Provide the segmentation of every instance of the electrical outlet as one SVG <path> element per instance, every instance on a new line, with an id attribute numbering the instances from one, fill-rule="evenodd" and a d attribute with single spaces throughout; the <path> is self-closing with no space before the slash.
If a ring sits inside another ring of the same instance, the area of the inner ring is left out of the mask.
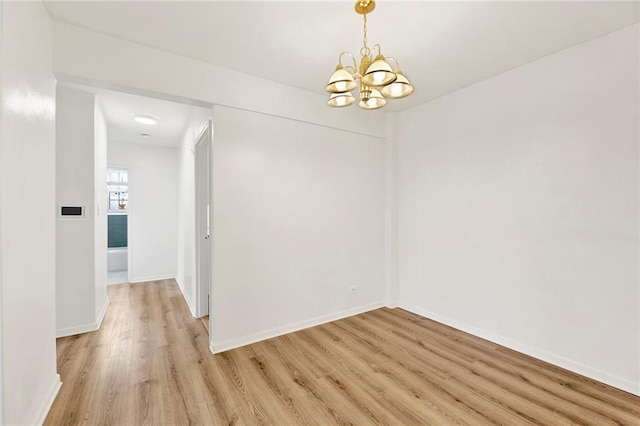
<path id="1" fill-rule="evenodd" d="M 350 294 L 354 294 L 358 292 L 358 288 L 357 285 L 353 285 L 349 287 L 349 292 Z"/>

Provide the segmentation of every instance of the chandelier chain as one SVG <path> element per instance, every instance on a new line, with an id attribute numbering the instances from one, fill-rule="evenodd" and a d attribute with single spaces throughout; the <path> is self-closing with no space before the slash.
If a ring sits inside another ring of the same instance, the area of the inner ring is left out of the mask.
<path id="1" fill-rule="evenodd" d="M 367 44 L 368 39 L 367 38 L 367 15 L 365 12 L 363 15 L 363 46 L 360 51 L 361 56 L 370 56 L 371 52 Z"/>

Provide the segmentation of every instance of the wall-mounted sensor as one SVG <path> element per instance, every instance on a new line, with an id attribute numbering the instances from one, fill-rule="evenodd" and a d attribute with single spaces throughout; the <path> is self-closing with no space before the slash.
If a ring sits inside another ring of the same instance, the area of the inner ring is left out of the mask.
<path id="1" fill-rule="evenodd" d="M 85 205 L 79 204 L 65 204 L 59 206 L 59 213 L 58 215 L 60 219 L 73 220 L 82 220 L 86 219 L 85 210 L 86 210 Z"/>

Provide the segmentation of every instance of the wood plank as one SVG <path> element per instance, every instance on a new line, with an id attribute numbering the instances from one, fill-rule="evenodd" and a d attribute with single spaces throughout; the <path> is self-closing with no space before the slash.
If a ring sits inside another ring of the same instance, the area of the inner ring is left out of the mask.
<path id="1" fill-rule="evenodd" d="M 146 283 L 109 286 L 110 306 L 99 332 L 57 339 L 58 369 L 64 384 L 46 420 L 45 425 L 107 425 L 204 424 L 208 425 L 303 424 L 331 425 L 404 424 L 531 424 L 640 425 L 640 398 L 403 310 L 384 308 L 212 356 L 208 347 L 208 333 L 201 320 L 193 319 L 174 279 Z"/>

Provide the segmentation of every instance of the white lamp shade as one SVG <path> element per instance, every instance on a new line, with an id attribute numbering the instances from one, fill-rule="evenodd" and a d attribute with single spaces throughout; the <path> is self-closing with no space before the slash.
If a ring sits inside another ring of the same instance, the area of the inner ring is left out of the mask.
<path id="1" fill-rule="evenodd" d="M 330 96 L 328 103 L 329 106 L 334 107 L 345 107 L 350 105 L 356 100 L 350 92 L 345 92 L 343 93 L 335 93 Z"/>
<path id="2" fill-rule="evenodd" d="M 372 87 L 368 98 L 364 98 L 359 102 L 359 106 L 364 109 L 372 110 L 373 109 L 377 109 L 382 107 L 386 104 L 386 100 L 378 90 Z"/>
<path id="3" fill-rule="evenodd" d="M 394 99 L 403 98 L 410 95 L 413 92 L 414 88 L 409 82 L 402 72 L 398 70 L 396 73 L 397 79 L 392 83 L 382 88 L 381 92 L 384 97 Z"/>
<path id="4" fill-rule="evenodd" d="M 384 56 L 378 55 L 372 64 L 367 69 L 361 79 L 363 84 L 374 87 L 379 87 L 387 85 L 394 82 L 397 78 L 390 65 L 385 61 Z"/>
<path id="5" fill-rule="evenodd" d="M 342 65 L 338 65 L 335 71 L 330 78 L 326 90 L 331 93 L 341 93 L 350 91 L 354 89 L 357 84 L 352 74 L 347 71 Z"/>

